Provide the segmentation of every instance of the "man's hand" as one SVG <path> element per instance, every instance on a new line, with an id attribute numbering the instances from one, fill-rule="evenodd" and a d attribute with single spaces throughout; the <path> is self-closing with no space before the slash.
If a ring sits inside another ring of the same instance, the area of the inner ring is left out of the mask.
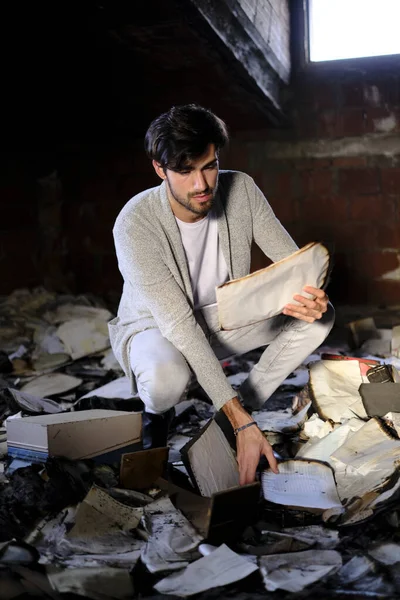
<path id="1" fill-rule="evenodd" d="M 242 485 L 254 482 L 256 470 L 261 456 L 266 456 L 270 466 L 274 473 L 278 473 L 278 465 L 271 446 L 257 426 L 253 426 L 245 429 L 237 434 L 237 458 L 239 469 L 240 478 L 239 483 Z"/>
<path id="2" fill-rule="evenodd" d="M 242 485 L 254 482 L 257 467 L 262 455 L 266 457 L 272 470 L 278 474 L 278 468 L 276 459 L 271 446 L 257 426 L 255 425 L 242 430 L 237 435 L 237 458 L 239 469 L 239 483 Z M 251 417 L 242 406 L 237 398 L 233 398 L 222 407 L 222 409 L 235 429 L 253 421 Z"/>
<path id="3" fill-rule="evenodd" d="M 322 318 L 322 316 L 327 310 L 329 299 L 324 290 L 312 287 L 313 286 L 304 286 L 303 291 L 315 297 L 313 299 L 309 299 L 299 294 L 294 295 L 294 300 L 300 303 L 299 305 L 291 304 L 287 304 L 282 311 L 285 315 L 289 316 L 311 323 Z"/>

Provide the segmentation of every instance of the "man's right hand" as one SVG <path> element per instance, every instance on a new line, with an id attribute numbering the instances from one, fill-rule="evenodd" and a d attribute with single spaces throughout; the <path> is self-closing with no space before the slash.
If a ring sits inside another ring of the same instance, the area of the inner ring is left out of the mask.
<path id="1" fill-rule="evenodd" d="M 279 473 L 278 464 L 271 446 L 257 426 L 253 426 L 245 429 L 237 434 L 237 458 L 239 469 L 240 478 L 239 483 L 242 485 L 254 482 L 257 467 L 261 457 L 266 456 L 270 466 L 274 473 Z"/>
<path id="2" fill-rule="evenodd" d="M 278 465 L 271 446 L 257 426 L 253 425 L 244 429 L 237 434 L 237 458 L 239 469 L 239 479 L 240 485 L 254 483 L 257 466 L 262 456 L 266 457 L 273 472 L 278 473 Z M 254 421 L 242 406 L 237 398 L 233 398 L 222 407 L 222 409 L 235 429 Z"/>

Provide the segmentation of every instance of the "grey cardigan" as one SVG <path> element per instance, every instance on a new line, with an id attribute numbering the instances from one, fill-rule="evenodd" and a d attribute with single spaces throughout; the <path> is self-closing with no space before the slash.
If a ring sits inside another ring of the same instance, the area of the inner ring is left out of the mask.
<path id="1" fill-rule="evenodd" d="M 124 207 L 118 216 L 113 231 L 119 268 L 124 280 L 123 291 L 117 315 L 109 324 L 110 341 L 115 355 L 131 382 L 133 392 L 137 391 L 135 380 L 130 365 L 129 351 L 130 341 L 135 334 L 150 328 L 157 328 L 183 355 L 196 376 L 199 383 L 218 409 L 236 395 L 228 381 L 202 329 L 195 319 L 193 308 L 193 297 L 187 262 L 178 227 L 168 199 L 166 186 L 164 182 L 159 186 L 145 191 L 133 197 Z M 228 267 L 230 279 L 242 277 L 250 273 L 251 247 L 253 240 L 272 261 L 280 260 L 298 249 L 295 243 L 276 217 L 263 194 L 248 175 L 234 171 L 220 171 L 215 203 L 221 247 Z"/>

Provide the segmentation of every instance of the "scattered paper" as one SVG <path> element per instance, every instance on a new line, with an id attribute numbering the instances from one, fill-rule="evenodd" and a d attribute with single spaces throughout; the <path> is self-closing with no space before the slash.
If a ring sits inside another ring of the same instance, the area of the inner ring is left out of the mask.
<path id="1" fill-rule="evenodd" d="M 213 588 L 229 584 L 243 579 L 252 573 L 257 570 L 257 566 L 235 553 L 224 544 L 214 551 L 191 564 L 183 571 L 173 574 L 157 583 L 154 587 L 159 593 L 169 594 L 184 597 L 190 596 Z"/>
<path id="2" fill-rule="evenodd" d="M 128 377 L 124 376 L 111 381 L 104 385 L 89 392 L 80 398 L 80 399 L 88 398 L 94 396 L 105 398 L 116 399 L 114 398 L 123 399 L 130 399 L 134 396 L 131 391 L 131 386 Z"/>
<path id="3" fill-rule="evenodd" d="M 261 410 L 252 412 L 252 416 L 256 422 L 258 426 L 262 431 L 279 432 L 285 433 L 299 431 L 307 416 L 307 412 L 311 405 L 310 401 L 298 413 L 293 414 L 292 409 L 288 408 L 284 410 L 274 411 Z"/>
<path id="4" fill-rule="evenodd" d="M 299 592 L 309 585 L 334 572 L 342 566 L 342 560 L 340 554 L 334 550 L 306 550 L 306 551 L 276 555 L 264 556 L 260 558 L 260 570 L 267 591 L 275 591 L 281 589 L 291 592 Z"/>
<path id="5" fill-rule="evenodd" d="M 180 569 L 186 566 L 188 562 L 198 557 L 197 547 L 203 539 L 180 511 L 175 508 L 168 497 L 164 497 L 144 507 L 145 524 L 150 536 L 142 553 L 142 561 L 151 573 L 162 571 Z"/>
<path id="6" fill-rule="evenodd" d="M 322 360 L 310 366 L 310 386 L 314 404 L 317 411 L 321 418 L 325 420 L 330 420 L 336 423 L 340 423 L 355 416 L 363 419 L 367 418 L 367 416 L 358 390 L 360 385 L 365 381 L 360 371 L 360 363 L 356 360 Z"/>
<path id="7" fill-rule="evenodd" d="M 58 324 L 77 319 L 97 320 L 107 322 L 113 318 L 113 316 L 107 309 L 94 307 L 85 305 L 71 304 L 61 304 L 51 311 L 47 311 L 44 316 L 47 321 L 52 324 Z"/>
<path id="8" fill-rule="evenodd" d="M 107 322 L 99 319 L 94 319 L 90 320 L 85 318 L 81 318 L 68 321 L 59 326 L 56 333 L 65 347 L 68 354 L 75 360 L 108 348 L 110 346 L 108 328 Z"/>
<path id="9" fill-rule="evenodd" d="M 333 468 L 335 465 L 335 461 L 330 457 L 337 449 L 341 447 L 344 442 L 359 429 L 364 425 L 364 422 L 359 419 L 351 419 L 341 425 L 336 426 L 334 430 L 328 433 L 325 437 L 319 438 L 314 438 L 310 440 L 300 448 L 296 455 L 296 458 L 310 458 L 329 463 Z"/>
<path id="10" fill-rule="evenodd" d="M 99 536 L 105 533 L 110 533 L 114 531 L 127 530 L 131 530 L 136 528 L 143 514 L 143 508 L 134 508 L 121 503 L 114 499 L 102 489 L 95 486 L 93 486 L 80 505 L 76 514 L 75 521 L 75 525 L 69 533 L 67 537 Z"/>
<path id="11" fill-rule="evenodd" d="M 61 569 L 51 566 L 47 568 L 47 574 L 52 587 L 56 591 L 60 593 L 68 593 L 77 594 L 95 600 L 105 600 L 111 598 L 121 600 L 133 598 L 134 591 L 132 581 L 129 574 L 129 570 L 125 569 L 98 567 L 93 567 L 66 569 Z"/>
<path id="12" fill-rule="evenodd" d="M 279 463 L 279 473 L 275 474 L 269 469 L 262 473 L 262 486 L 264 497 L 268 501 L 288 506 L 324 510 L 335 507 L 342 507 L 336 488 L 332 469 L 325 464 L 310 460 L 290 460 Z"/>
<path id="13" fill-rule="evenodd" d="M 51 373 L 42 375 L 22 386 L 21 391 L 26 392 L 35 396 L 43 398 L 57 394 L 60 394 L 68 392 L 77 387 L 82 383 L 81 379 L 61 373 Z"/>
<path id="14" fill-rule="evenodd" d="M 392 565 L 400 562 L 400 544 L 393 543 L 389 542 L 390 543 L 384 543 L 379 545 L 374 548 L 368 550 L 368 554 L 374 559 L 383 564 L 388 565 Z"/>
<path id="15" fill-rule="evenodd" d="M 374 568 L 374 563 L 368 557 L 364 556 L 355 556 L 348 562 L 338 571 L 337 575 L 341 583 L 347 585 L 352 583 L 364 577 Z"/>

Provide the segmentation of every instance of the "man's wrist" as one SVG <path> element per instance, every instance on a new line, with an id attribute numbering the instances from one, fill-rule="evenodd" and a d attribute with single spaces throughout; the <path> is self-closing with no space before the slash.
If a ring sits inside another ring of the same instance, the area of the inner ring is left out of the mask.
<path id="1" fill-rule="evenodd" d="M 222 410 L 230 422 L 234 430 L 239 428 L 255 420 L 247 412 L 240 403 L 239 399 L 235 397 L 223 405 Z"/>

